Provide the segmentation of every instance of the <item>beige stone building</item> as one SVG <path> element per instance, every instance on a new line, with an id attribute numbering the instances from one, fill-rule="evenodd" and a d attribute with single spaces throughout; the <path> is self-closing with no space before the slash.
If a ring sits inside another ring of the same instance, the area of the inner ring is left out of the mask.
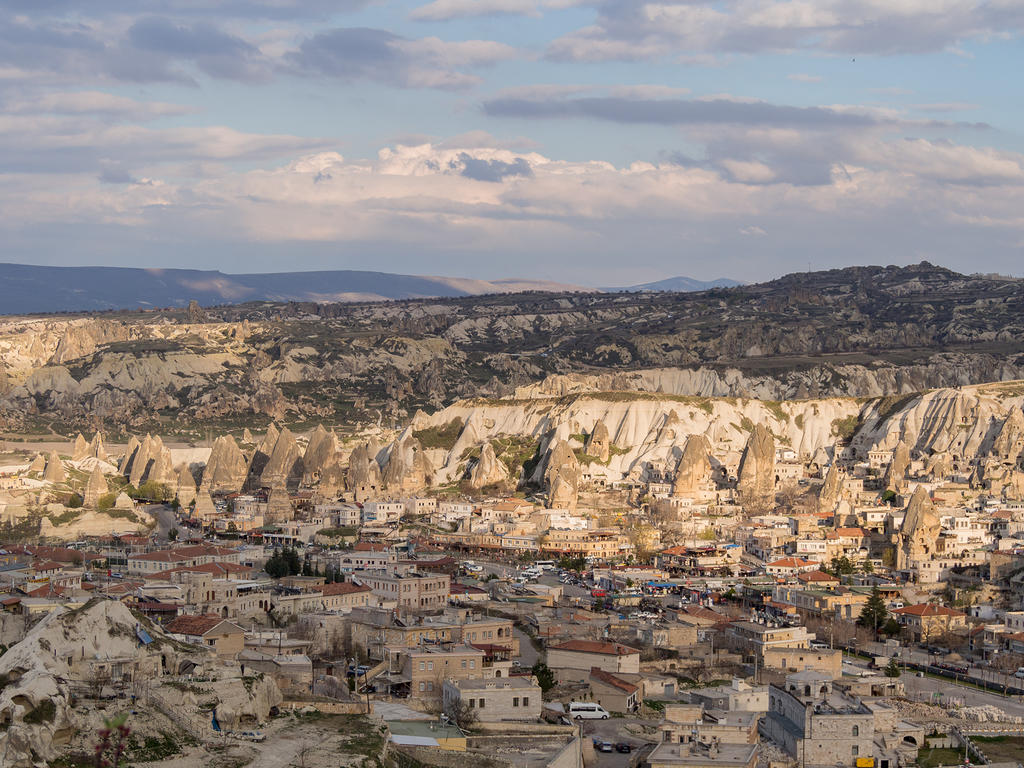
<path id="1" fill-rule="evenodd" d="M 583 640 L 572 640 L 560 644 L 549 646 L 547 650 L 547 664 L 555 673 L 560 683 L 569 682 L 586 682 L 594 668 L 613 673 L 640 674 L 640 650 L 614 642 Z"/>
<path id="2" fill-rule="evenodd" d="M 464 702 L 472 709 L 477 719 L 482 722 L 502 722 L 535 720 L 540 717 L 542 690 L 532 675 L 509 678 L 445 680 L 443 692 L 443 705 L 446 711 Z"/>

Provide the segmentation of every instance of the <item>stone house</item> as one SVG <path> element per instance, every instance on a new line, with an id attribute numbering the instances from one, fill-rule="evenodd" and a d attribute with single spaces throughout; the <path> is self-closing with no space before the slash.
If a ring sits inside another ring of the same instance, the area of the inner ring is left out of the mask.
<path id="1" fill-rule="evenodd" d="M 786 674 L 807 669 L 813 669 L 828 675 L 834 680 L 842 676 L 842 651 L 837 649 L 793 649 L 771 648 L 764 651 L 762 655 L 764 670 L 775 670 Z"/>
<path id="2" fill-rule="evenodd" d="M 443 691 L 443 705 L 446 711 L 465 702 L 473 711 L 480 722 L 499 722 L 537 720 L 541 714 L 541 689 L 533 676 L 521 676 L 513 678 L 445 680 Z"/>
<path id="3" fill-rule="evenodd" d="M 640 674 L 640 651 L 635 648 L 608 641 L 571 640 L 566 642 L 547 647 L 547 665 L 555 672 L 559 682 L 587 682 L 592 669 L 596 668 L 612 673 Z"/>
<path id="4" fill-rule="evenodd" d="M 894 610 L 892 614 L 908 634 L 913 641 L 927 643 L 933 641 L 947 633 L 962 630 L 966 627 L 966 614 L 944 606 L 925 603 L 901 608 Z"/>
<path id="5" fill-rule="evenodd" d="M 616 713 L 633 713 L 638 707 L 642 693 L 640 687 L 610 672 L 594 667 L 590 672 L 589 681 L 589 699 L 596 702 L 609 712 Z"/>
<path id="6" fill-rule="evenodd" d="M 163 628 L 167 633 L 177 636 L 186 642 L 212 648 L 218 657 L 234 658 L 244 650 L 244 639 L 245 631 L 241 626 L 215 615 L 197 615 L 195 616 L 180 616 L 167 623 Z"/>

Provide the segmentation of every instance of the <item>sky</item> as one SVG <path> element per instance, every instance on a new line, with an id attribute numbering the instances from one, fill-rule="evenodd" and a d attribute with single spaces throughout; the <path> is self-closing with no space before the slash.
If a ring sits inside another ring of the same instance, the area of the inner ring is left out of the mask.
<path id="1" fill-rule="evenodd" d="M 789 272 L 864 264 L 936 263 L 962 271 L 1024 275 L 1024 108 L 1019 81 L 1024 68 L 1024 0 L 108 0 L 5 0 L 0 5 L 0 261 L 45 264 L 200 268 L 236 272 L 353 269 L 480 278 L 534 278 L 586 286 L 630 285 L 677 275 L 757 281 Z"/>

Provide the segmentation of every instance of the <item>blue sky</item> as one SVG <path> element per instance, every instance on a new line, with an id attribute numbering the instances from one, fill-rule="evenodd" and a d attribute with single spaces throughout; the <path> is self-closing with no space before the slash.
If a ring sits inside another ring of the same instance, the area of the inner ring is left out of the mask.
<path id="1" fill-rule="evenodd" d="M 677 275 L 758 280 L 813 266 L 931 261 L 962 270 L 1024 274 L 1024 140 L 1015 73 L 1024 70 L 1022 0 L 658 0 L 436 0 L 425 2 L 294 0 L 8 1 L 0 11 L 0 259 L 36 263 L 196 267 L 232 272 L 348 268 L 485 278 L 532 277 L 584 285 L 632 284 Z"/>

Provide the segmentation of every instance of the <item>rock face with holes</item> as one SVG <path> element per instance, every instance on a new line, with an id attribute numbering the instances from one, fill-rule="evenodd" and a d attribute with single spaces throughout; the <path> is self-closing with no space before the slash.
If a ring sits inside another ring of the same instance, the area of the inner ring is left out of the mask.
<path id="1" fill-rule="evenodd" d="M 673 495 L 688 497 L 693 497 L 707 490 L 711 480 L 712 469 L 710 459 L 711 447 L 704 435 L 691 435 L 687 440 L 675 472 L 672 489 Z"/>
<path id="2" fill-rule="evenodd" d="M 902 524 L 897 537 L 897 569 L 914 568 L 918 562 L 929 560 L 936 550 L 937 539 L 941 532 L 941 523 L 933 502 L 924 486 L 918 485 L 914 491 L 907 506 Z"/>
<path id="3" fill-rule="evenodd" d="M 94 726 L 83 706 L 72 706 L 72 681 L 83 681 L 88 688 L 117 687 L 123 679 L 147 680 L 153 699 L 145 691 L 134 706 L 138 709 L 173 707 L 176 712 L 193 717 L 205 732 L 209 727 L 209 711 L 199 705 L 213 703 L 222 728 L 253 727 L 268 716 L 270 707 L 279 704 L 282 696 L 269 675 L 245 682 L 238 664 L 218 660 L 211 650 L 179 642 L 117 600 L 93 599 L 77 610 L 57 609 L 46 616 L 0 658 L 0 676 L 7 682 L 0 690 L 0 751 L 4 768 L 29 768 L 58 759 L 77 731 Z M 187 666 L 200 678 L 215 677 L 216 682 L 177 687 L 163 683 L 175 680 L 177 672 Z M 141 626 L 147 635 L 137 633 Z M 83 696 L 81 688 L 73 693 Z"/>
<path id="4" fill-rule="evenodd" d="M 609 460 L 611 445 L 611 440 L 608 428 L 601 419 L 594 426 L 587 438 L 584 448 L 584 454 L 597 458 L 601 463 L 605 463 Z"/>
<path id="5" fill-rule="evenodd" d="M 564 440 L 556 440 L 549 451 L 544 474 L 544 482 L 548 490 L 549 504 L 552 508 L 575 510 L 578 502 L 578 495 L 581 478 L 581 468 L 578 460 L 568 442 Z"/>

